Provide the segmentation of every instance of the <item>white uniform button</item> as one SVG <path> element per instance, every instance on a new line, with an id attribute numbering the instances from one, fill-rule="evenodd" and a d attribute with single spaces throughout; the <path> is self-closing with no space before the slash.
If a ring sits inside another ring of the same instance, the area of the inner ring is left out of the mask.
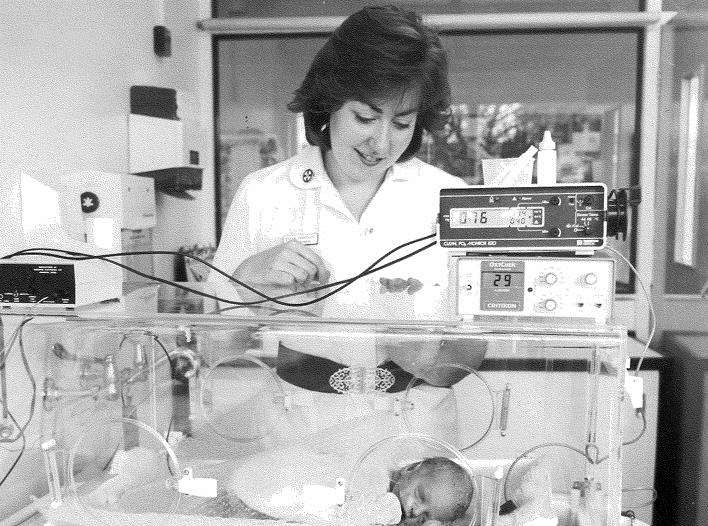
<path id="1" fill-rule="evenodd" d="M 302 174 L 302 178 L 303 182 L 308 183 L 312 180 L 314 176 L 314 172 L 310 169 L 306 169 Z"/>
<path id="2" fill-rule="evenodd" d="M 584 282 L 589 285 L 593 285 L 597 283 L 597 275 L 593 273 L 589 273 L 584 276 Z"/>
<path id="3" fill-rule="evenodd" d="M 552 299 L 549 299 L 545 301 L 543 305 L 545 310 L 549 311 L 553 311 L 556 309 L 557 305 L 556 301 Z"/>

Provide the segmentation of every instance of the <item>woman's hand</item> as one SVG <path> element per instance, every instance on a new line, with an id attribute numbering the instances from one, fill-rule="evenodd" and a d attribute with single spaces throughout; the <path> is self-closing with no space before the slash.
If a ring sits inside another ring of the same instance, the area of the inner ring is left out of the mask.
<path id="1" fill-rule="evenodd" d="M 315 251 L 296 240 L 291 240 L 274 247 L 253 255 L 246 259 L 239 265 L 234 273 L 234 277 L 250 285 L 258 286 L 279 287 L 291 287 L 316 282 L 323 284 L 328 282 L 330 274 L 321 257 Z"/>

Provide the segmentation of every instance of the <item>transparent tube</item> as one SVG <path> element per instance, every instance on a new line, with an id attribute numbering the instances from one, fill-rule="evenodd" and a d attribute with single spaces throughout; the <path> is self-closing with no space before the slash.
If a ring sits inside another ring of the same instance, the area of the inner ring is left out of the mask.
<path id="1" fill-rule="evenodd" d="M 57 459 L 57 446 L 56 441 L 52 438 L 42 443 L 41 448 L 43 453 L 45 469 L 51 502 L 52 507 L 60 506 L 63 502 L 62 498 L 61 489 Z"/>
<path id="2" fill-rule="evenodd" d="M 266 377 L 273 380 L 273 393 L 257 393 L 265 395 L 264 400 L 272 408 L 278 406 L 285 408 L 287 404 L 287 397 L 280 380 L 273 370 L 261 360 L 255 357 L 247 355 L 226 357 L 218 361 L 208 370 L 199 383 L 199 404 L 204 424 L 221 437 L 234 442 L 247 442 L 265 438 L 271 430 L 272 423 L 267 422 L 267 415 L 244 403 L 242 414 L 238 415 L 230 414 L 235 411 L 220 411 L 214 407 L 213 390 L 212 383 L 214 375 L 221 365 L 236 361 L 242 361 L 254 364 L 267 373 Z M 229 419 L 235 416 L 242 418 L 237 425 L 228 425 Z M 234 389 L 235 385 L 228 388 Z M 217 425 L 220 421 L 223 425 Z"/>
<path id="3" fill-rule="evenodd" d="M 76 503 L 78 513 L 91 517 L 91 521 L 96 524 L 126 524 L 132 521 L 131 514 L 156 513 L 173 513 L 178 510 L 181 498 L 176 488 L 182 472 L 177 456 L 162 436 L 148 425 L 137 420 L 120 418 L 97 419 L 95 427 L 85 431 L 70 450 L 67 468 L 70 494 Z M 140 436 L 139 445 L 126 445 L 127 434 Z M 126 433 L 127 428 L 133 428 L 132 433 Z"/>
<path id="4" fill-rule="evenodd" d="M 426 369 L 426 372 L 432 372 L 443 369 L 455 369 L 463 371 L 474 376 L 481 382 L 488 392 L 490 399 L 491 416 L 487 427 L 475 441 L 460 450 L 465 451 L 471 449 L 480 443 L 489 435 L 496 417 L 496 401 L 493 390 L 489 384 L 479 372 L 468 366 L 456 363 L 441 363 Z M 402 412 L 406 428 L 409 432 L 414 428 L 410 419 L 410 415 L 413 405 L 410 401 L 410 394 L 411 390 L 421 378 L 417 376 L 412 378 L 407 387 L 405 393 L 404 403 Z M 506 419 L 503 423 L 504 431 L 506 427 Z M 500 428 L 502 423 L 500 421 Z"/>

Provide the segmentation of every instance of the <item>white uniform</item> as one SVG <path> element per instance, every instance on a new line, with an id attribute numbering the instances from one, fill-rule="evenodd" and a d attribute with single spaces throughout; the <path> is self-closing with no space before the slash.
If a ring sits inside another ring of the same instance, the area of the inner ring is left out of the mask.
<path id="1" fill-rule="evenodd" d="M 436 232 L 440 189 L 466 186 L 463 181 L 415 158 L 393 166 L 358 221 L 347 208 L 325 171 L 319 147 L 308 147 L 299 154 L 285 161 L 250 174 L 243 181 L 233 200 L 214 261 L 215 266 L 231 275 L 244 259 L 295 237 L 320 254 L 331 274 L 330 282 L 357 275 L 384 254 L 400 244 Z M 322 314 L 326 317 L 357 318 L 413 317 L 445 295 L 447 280 L 447 253 L 436 245 L 419 254 L 358 281 L 329 299 Z M 382 362 L 380 346 L 372 335 L 347 333 L 325 337 L 299 335 L 280 340 L 287 347 L 332 360 L 348 366 L 375 367 Z M 359 420 L 366 422 L 370 408 L 368 403 L 355 408 L 349 398 L 312 392 L 314 411 L 310 412 L 310 432 L 337 427 L 337 422 Z M 436 406 L 454 420 L 454 400 L 449 389 L 426 388 L 427 395 L 417 389 L 410 395 L 417 400 L 419 409 L 431 416 Z M 380 294 L 379 277 L 407 279 L 414 278 L 424 283 L 423 289 L 412 296 L 403 292 L 392 302 L 392 294 Z M 435 241 L 434 237 L 394 253 L 387 261 Z M 223 276 L 211 273 L 209 280 L 213 282 L 227 281 Z M 409 312 L 401 308 L 401 300 L 409 302 Z M 421 427 L 431 429 L 441 424 L 430 423 Z M 430 290 L 437 299 L 425 295 Z M 438 345 L 422 345 L 435 350 Z"/>
<path id="2" fill-rule="evenodd" d="M 243 181 L 233 200 L 214 261 L 216 266 L 230 275 L 245 258 L 294 238 L 299 239 L 320 254 L 331 273 L 331 282 L 357 275 L 383 254 L 400 244 L 435 232 L 439 205 L 439 189 L 465 186 L 464 181 L 415 158 L 395 165 L 388 172 L 381 186 L 358 221 L 347 208 L 325 171 L 319 148 L 311 146 L 299 154 L 285 161 L 250 174 Z M 381 277 L 406 279 L 411 277 L 426 283 L 445 283 L 447 279 L 447 264 L 446 253 L 437 245 L 411 258 L 361 280 L 335 296 L 340 304 L 366 304 L 372 285 Z M 391 256 L 387 262 L 435 240 L 434 238 L 405 248 Z M 211 273 L 210 282 L 225 281 L 223 276 Z"/>

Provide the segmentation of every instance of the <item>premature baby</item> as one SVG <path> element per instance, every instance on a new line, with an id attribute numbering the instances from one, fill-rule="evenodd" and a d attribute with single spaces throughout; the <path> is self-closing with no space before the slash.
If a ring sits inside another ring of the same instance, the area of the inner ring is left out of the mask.
<path id="1" fill-rule="evenodd" d="M 474 493 L 472 480 L 467 471 L 453 461 L 445 457 L 430 457 L 419 462 L 413 463 L 391 473 L 390 491 L 400 500 L 403 516 L 400 524 L 407 526 L 439 526 L 451 524 L 464 516 L 471 502 Z"/>
<path id="2" fill-rule="evenodd" d="M 467 471 L 450 459 L 442 457 L 430 457 L 393 471 L 379 470 L 374 464 L 362 470 L 354 487 L 353 499 L 339 512 L 335 501 L 328 498 L 334 496 L 334 482 L 337 477 L 347 476 L 346 461 L 342 457 L 318 454 L 301 447 L 283 450 L 265 452 L 252 457 L 233 472 L 229 485 L 229 493 L 238 497 L 245 505 L 270 517 L 312 524 L 398 524 L 406 526 L 447 526 L 465 515 L 472 499 L 473 487 L 471 478 Z M 311 502 L 314 491 L 319 496 L 316 502 Z"/>

